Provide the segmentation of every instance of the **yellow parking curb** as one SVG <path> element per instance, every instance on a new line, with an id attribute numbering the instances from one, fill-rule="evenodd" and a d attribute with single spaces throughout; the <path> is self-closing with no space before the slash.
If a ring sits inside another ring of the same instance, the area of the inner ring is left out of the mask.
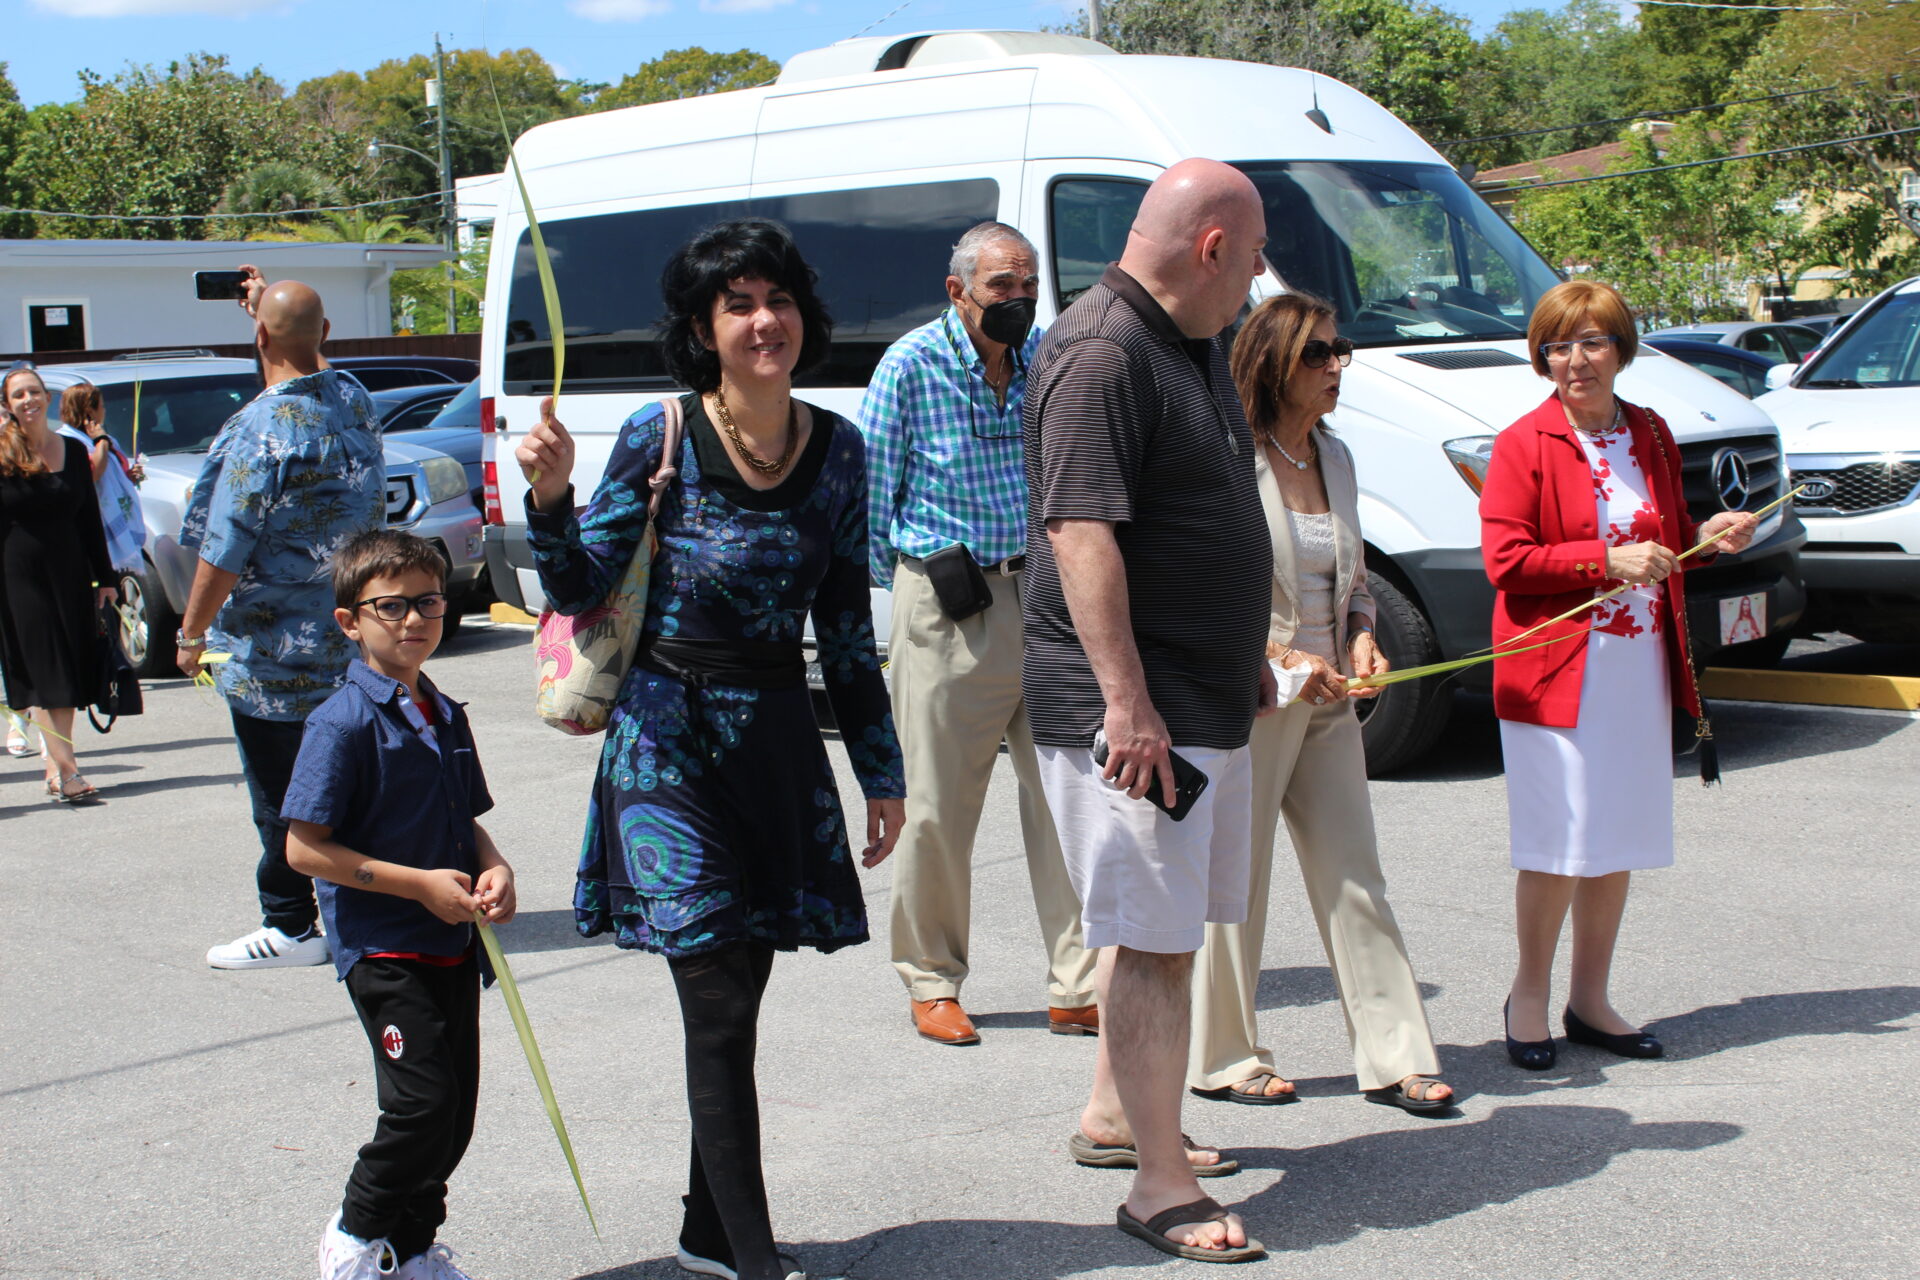
<path id="1" fill-rule="evenodd" d="M 538 622 L 537 618 L 523 610 L 501 602 L 495 602 L 490 606 L 489 613 L 490 620 L 496 624 L 535 626 Z"/>
<path id="2" fill-rule="evenodd" d="M 1848 675 L 1787 671 L 1708 668 L 1702 675 L 1701 688 L 1706 697 L 1730 700 L 1804 704 L 1909 711 L 1920 709 L 1920 678 L 1865 675 Z"/>

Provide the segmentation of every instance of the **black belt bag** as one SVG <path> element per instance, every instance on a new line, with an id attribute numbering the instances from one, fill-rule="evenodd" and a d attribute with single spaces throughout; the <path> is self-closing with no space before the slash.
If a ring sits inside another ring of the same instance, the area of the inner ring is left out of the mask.
<path id="1" fill-rule="evenodd" d="M 719 685 L 755 689 L 783 689 L 805 685 L 806 667 L 801 646 L 796 642 L 780 642 L 645 636 L 636 648 L 634 664 L 695 686 Z"/>
<path id="2" fill-rule="evenodd" d="M 992 594 L 983 570 L 965 545 L 957 544 L 934 552 L 922 559 L 921 564 L 943 612 L 952 620 L 959 621 L 983 611 L 993 604 Z"/>

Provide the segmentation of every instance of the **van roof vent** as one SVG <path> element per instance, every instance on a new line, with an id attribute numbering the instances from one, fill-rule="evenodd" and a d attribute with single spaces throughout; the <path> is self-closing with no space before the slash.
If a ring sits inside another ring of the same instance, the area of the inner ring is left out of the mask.
<path id="1" fill-rule="evenodd" d="M 1482 349 L 1467 349 L 1433 352 L 1399 353 L 1400 357 L 1429 367 L 1451 371 L 1524 365 L 1528 361 L 1501 349 L 1486 348 Z"/>
<path id="2" fill-rule="evenodd" d="M 794 55 L 784 66 L 776 82 L 782 84 L 938 65 L 1035 54 L 1112 55 L 1116 50 L 1083 37 L 1047 32 L 978 30 L 921 32 L 909 35 L 856 38 Z"/>

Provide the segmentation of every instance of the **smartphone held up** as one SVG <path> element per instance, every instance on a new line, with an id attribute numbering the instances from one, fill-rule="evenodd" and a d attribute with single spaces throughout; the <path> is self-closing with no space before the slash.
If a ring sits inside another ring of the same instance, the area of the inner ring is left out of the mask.
<path id="1" fill-rule="evenodd" d="M 196 299 L 206 301 L 237 301 L 245 297 L 248 277 L 245 272 L 236 270 L 204 270 L 194 272 Z"/>

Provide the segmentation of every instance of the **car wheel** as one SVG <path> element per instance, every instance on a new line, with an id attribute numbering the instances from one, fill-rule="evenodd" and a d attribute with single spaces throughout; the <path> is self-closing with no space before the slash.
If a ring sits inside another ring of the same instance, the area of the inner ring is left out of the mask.
<path id="1" fill-rule="evenodd" d="M 171 641 L 180 623 L 149 572 L 122 572 L 118 578 L 122 646 L 136 674 L 142 678 L 162 678 L 179 675 L 174 663 L 176 651 Z"/>
<path id="2" fill-rule="evenodd" d="M 1452 690 L 1441 676 L 1387 686 L 1376 698 L 1356 700 L 1355 709 L 1360 719 L 1369 777 L 1382 777 L 1415 762 L 1433 746 L 1447 725 L 1452 705 Z M 1442 660 L 1432 628 L 1416 603 L 1396 585 L 1375 572 L 1367 576 L 1376 606 L 1376 640 L 1394 668 L 1408 668 Z"/>

